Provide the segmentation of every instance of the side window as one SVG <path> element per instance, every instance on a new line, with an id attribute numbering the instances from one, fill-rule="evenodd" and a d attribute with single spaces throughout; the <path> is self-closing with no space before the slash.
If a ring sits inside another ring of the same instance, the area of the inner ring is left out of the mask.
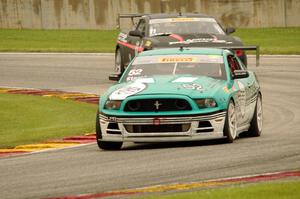
<path id="1" fill-rule="evenodd" d="M 144 35 L 145 35 L 146 27 L 146 23 L 144 19 L 141 19 L 137 27 L 137 31 L 138 30 Z"/>
<path id="2" fill-rule="evenodd" d="M 243 69 L 240 65 L 240 64 L 236 58 L 232 55 L 228 55 L 227 60 L 228 60 L 228 64 L 231 70 L 231 74 L 232 73 L 236 70 L 243 70 Z"/>

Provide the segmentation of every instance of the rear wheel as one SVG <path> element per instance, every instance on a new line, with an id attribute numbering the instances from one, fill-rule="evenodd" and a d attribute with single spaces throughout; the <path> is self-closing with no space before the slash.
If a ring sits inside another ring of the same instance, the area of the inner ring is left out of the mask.
<path id="1" fill-rule="evenodd" d="M 96 121 L 96 137 L 97 143 L 99 148 L 105 150 L 117 150 L 121 149 L 123 143 L 121 142 L 111 142 L 103 141 L 99 140 L 102 139 L 102 134 L 100 126 L 99 117 L 99 112 L 97 112 Z"/>
<path id="2" fill-rule="evenodd" d="M 232 100 L 231 100 L 228 106 L 227 113 L 225 121 L 224 130 L 224 134 L 226 137 L 226 142 L 231 143 L 236 139 L 237 135 L 237 121 L 235 109 L 235 106 Z"/>
<path id="3" fill-rule="evenodd" d="M 252 119 L 250 127 L 248 133 L 250 136 L 257 137 L 261 135 L 263 123 L 263 117 L 262 102 L 262 98 L 260 93 L 257 98 L 254 114 Z"/>

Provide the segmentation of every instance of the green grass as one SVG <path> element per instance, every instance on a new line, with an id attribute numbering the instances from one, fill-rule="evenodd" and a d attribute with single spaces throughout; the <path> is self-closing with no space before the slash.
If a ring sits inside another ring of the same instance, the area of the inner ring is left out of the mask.
<path id="1" fill-rule="evenodd" d="M 58 98 L 11 94 L 0 94 L 0 148 L 10 148 L 18 145 L 35 143 L 47 140 L 47 139 L 60 138 L 71 135 L 77 135 L 94 132 L 94 125 L 96 110 L 96 106 L 90 104 L 68 100 L 63 100 Z"/>
<path id="2" fill-rule="evenodd" d="M 300 181 L 287 181 L 285 182 L 270 182 L 253 184 L 249 184 L 237 186 L 222 188 L 210 189 L 201 191 L 193 192 L 181 193 L 169 195 L 164 195 L 158 196 L 158 195 L 146 197 L 138 197 L 144 199 L 196 199 L 194 198 L 201 199 L 300 199 Z"/>
<path id="3" fill-rule="evenodd" d="M 114 52 L 118 31 L 114 30 L 39 30 L 17 29 L 0 29 L 0 51 L 5 52 Z M 237 31 L 234 35 L 238 36 L 243 40 L 245 44 L 260 45 L 262 54 L 300 54 L 300 27 L 293 28 L 245 28 L 237 29 Z"/>
<path id="4" fill-rule="evenodd" d="M 238 36 L 243 40 L 245 44 L 251 45 L 255 44 L 260 46 L 261 53 L 264 54 L 300 54 L 300 27 L 295 28 L 261 28 L 241 29 L 237 29 L 237 31 L 234 35 Z"/>
<path id="5" fill-rule="evenodd" d="M 6 29 L 0 29 L 0 51 L 7 52 L 5 51 L 26 52 L 114 52 L 114 47 L 118 33 L 117 31 L 103 30 L 104 31 L 96 30 L 48 30 Z"/>

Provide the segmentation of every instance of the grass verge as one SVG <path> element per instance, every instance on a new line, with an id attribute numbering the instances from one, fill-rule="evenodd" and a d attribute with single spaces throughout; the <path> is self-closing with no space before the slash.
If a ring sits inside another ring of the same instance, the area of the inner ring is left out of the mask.
<path id="1" fill-rule="evenodd" d="M 240 37 L 245 44 L 251 45 L 255 44 L 260 46 L 261 54 L 300 54 L 300 27 L 295 28 L 261 28 L 237 29 L 237 32 L 233 35 Z"/>
<path id="2" fill-rule="evenodd" d="M 18 145 L 25 144 L 30 144 L 47 140 L 48 139 L 60 138 L 71 135 L 77 135 L 94 132 L 94 127 L 95 116 L 96 110 L 96 106 L 90 104 L 68 100 L 64 100 L 57 98 L 50 98 L 46 97 L 25 95 L 7 94 L 0 94 L 0 148 L 11 148 Z"/>
<path id="3" fill-rule="evenodd" d="M 40 30 L 18 29 L 0 29 L 0 51 L 5 52 L 61 52 L 114 52 L 114 47 L 116 40 L 118 32 L 113 30 L 105 30 L 101 31 L 97 30 Z"/>
<path id="4" fill-rule="evenodd" d="M 211 189 L 200 191 L 195 192 L 181 193 L 169 195 L 159 196 L 158 195 L 146 197 L 140 197 L 138 198 L 147 199 L 196 199 L 194 198 L 201 199 L 239 199 L 243 198 L 248 199 L 300 199 L 300 180 L 297 181 L 272 182 L 259 183 L 255 184 L 248 184 L 242 185 L 223 188 Z"/>
<path id="5" fill-rule="evenodd" d="M 114 52 L 118 31 L 114 30 L 43 30 L 11 29 L 0 29 L 0 51 L 5 52 Z M 296 27 L 294 28 L 245 28 L 237 29 L 237 32 L 233 35 L 240 37 L 245 44 L 260 45 L 262 54 L 300 54 L 300 27 Z"/>

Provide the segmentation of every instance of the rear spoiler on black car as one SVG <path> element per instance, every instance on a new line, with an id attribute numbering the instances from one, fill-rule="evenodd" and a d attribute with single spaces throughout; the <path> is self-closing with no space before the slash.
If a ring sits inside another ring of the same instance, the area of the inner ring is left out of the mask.
<path id="1" fill-rule="evenodd" d="M 259 50 L 260 52 L 259 46 L 234 46 L 232 47 L 219 47 L 219 48 L 231 50 L 242 50 L 246 51 L 251 50 L 256 51 L 256 66 L 259 66 L 260 62 L 260 54 Z"/>
<path id="2" fill-rule="evenodd" d="M 133 25 L 134 23 L 133 19 L 136 18 L 144 16 L 146 14 L 120 14 L 118 15 L 117 24 L 117 28 L 120 28 L 120 22 L 121 24 L 120 19 L 123 18 L 130 18 L 132 22 Z"/>

